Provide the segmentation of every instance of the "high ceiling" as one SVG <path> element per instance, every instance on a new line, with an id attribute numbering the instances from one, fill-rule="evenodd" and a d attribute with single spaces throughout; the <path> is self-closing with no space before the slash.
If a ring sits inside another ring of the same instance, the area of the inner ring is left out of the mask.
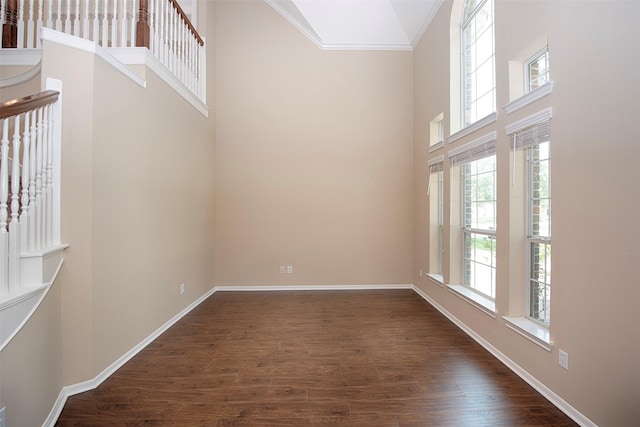
<path id="1" fill-rule="evenodd" d="M 412 50 L 419 41 L 433 17 L 444 0 L 264 0 L 322 49 L 333 50 Z"/>

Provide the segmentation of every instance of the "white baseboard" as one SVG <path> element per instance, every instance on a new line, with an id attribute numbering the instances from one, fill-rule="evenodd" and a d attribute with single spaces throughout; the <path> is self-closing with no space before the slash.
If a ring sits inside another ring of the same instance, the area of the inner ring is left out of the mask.
<path id="1" fill-rule="evenodd" d="M 63 387 L 58 396 L 55 403 L 42 427 L 53 427 L 60 415 L 68 397 L 77 394 L 94 389 L 132 358 L 164 332 L 215 292 L 216 288 L 214 287 L 188 306 L 135 346 L 115 361 L 94 378 L 83 382 Z"/>
<path id="2" fill-rule="evenodd" d="M 423 291 L 414 285 L 412 289 L 427 302 L 435 308 L 473 339 L 488 351 L 501 362 L 531 386 L 554 405 L 581 426 L 588 427 L 597 427 L 597 425 L 569 404 L 532 375 L 496 348 L 452 314 L 430 297 Z"/>
<path id="3" fill-rule="evenodd" d="M 94 378 L 87 381 L 63 387 L 49 415 L 43 424 L 43 427 L 53 427 L 61 413 L 67 398 L 70 396 L 94 389 L 159 336 L 201 303 L 216 292 L 233 291 L 305 291 L 350 290 L 411 289 L 477 342 L 558 408 L 580 425 L 586 427 L 596 427 L 598 426 L 565 401 L 559 396 L 496 348 L 430 297 L 424 291 L 412 284 L 352 285 L 289 285 L 247 286 L 218 286 L 214 287 L 175 316 L 114 362 Z"/>

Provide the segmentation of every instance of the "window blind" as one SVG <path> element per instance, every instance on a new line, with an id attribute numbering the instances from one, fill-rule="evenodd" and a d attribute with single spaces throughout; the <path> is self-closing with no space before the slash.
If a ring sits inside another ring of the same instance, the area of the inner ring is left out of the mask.
<path id="1" fill-rule="evenodd" d="M 458 166 L 496 154 L 496 144 L 497 134 L 495 131 L 463 145 L 455 149 L 449 151 L 448 156 L 450 160 L 452 168 Z"/>
<path id="2" fill-rule="evenodd" d="M 510 134 L 510 141 L 511 149 L 514 150 L 523 149 L 535 145 L 550 141 L 550 120 L 544 120 L 546 121 L 535 124 L 523 129 Z"/>
<path id="3" fill-rule="evenodd" d="M 429 161 L 428 162 L 430 174 L 431 174 L 443 171 L 444 157 L 443 155 L 440 155 Z"/>
<path id="4" fill-rule="evenodd" d="M 444 158 L 443 154 L 428 161 L 429 169 L 429 177 L 427 191 L 427 195 L 430 195 L 430 191 L 432 179 L 433 174 L 443 171 Z"/>

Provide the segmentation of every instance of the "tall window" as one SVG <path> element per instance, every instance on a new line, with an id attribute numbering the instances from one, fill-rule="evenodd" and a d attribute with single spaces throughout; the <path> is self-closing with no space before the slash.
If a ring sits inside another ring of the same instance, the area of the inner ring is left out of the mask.
<path id="1" fill-rule="evenodd" d="M 526 184 L 526 235 L 524 240 L 526 257 L 526 310 L 528 319 L 547 327 L 550 323 L 551 287 L 551 183 L 550 166 L 551 162 L 550 147 L 550 126 L 551 108 L 538 114 L 538 122 L 515 131 L 509 132 L 512 150 L 523 150 L 525 154 L 526 164 L 525 180 Z"/>
<path id="2" fill-rule="evenodd" d="M 462 117 L 464 127 L 496 111 L 494 41 L 494 21 L 493 0 L 465 0 L 461 29 L 462 56 L 461 60 L 463 119 Z"/>
<path id="3" fill-rule="evenodd" d="M 466 164 L 462 167 L 463 205 L 463 282 L 462 283 L 491 298 L 495 298 L 496 272 L 496 157 L 494 155 Z"/>
<path id="4" fill-rule="evenodd" d="M 545 49 L 539 52 L 530 59 L 526 64 L 525 70 L 526 74 L 526 91 L 528 92 L 533 90 L 550 80 L 549 65 L 549 53 L 547 47 Z"/>
<path id="5" fill-rule="evenodd" d="M 486 135 L 453 150 L 448 153 L 452 167 L 460 173 L 460 203 L 461 211 L 460 232 L 460 251 L 462 264 L 461 279 L 462 284 L 491 300 L 495 300 L 496 284 L 496 226 L 497 222 L 496 147 L 496 131 Z"/>
<path id="6" fill-rule="evenodd" d="M 438 249 L 439 257 L 438 270 L 438 274 L 443 275 L 444 244 L 444 174 L 441 170 L 438 174 Z"/>
<path id="7" fill-rule="evenodd" d="M 531 146 L 527 150 L 528 218 L 527 243 L 529 267 L 529 318 L 547 325 L 550 323 L 551 257 L 551 203 L 550 180 L 550 162 L 549 141 Z"/>
<path id="8" fill-rule="evenodd" d="M 441 155 L 429 161 L 429 172 L 430 172 L 428 189 L 429 201 L 430 205 L 429 212 L 430 238 L 429 247 L 429 274 L 439 276 L 442 280 L 443 270 L 443 262 L 444 244 L 443 240 L 444 222 L 444 183 L 443 166 L 444 156 Z"/>

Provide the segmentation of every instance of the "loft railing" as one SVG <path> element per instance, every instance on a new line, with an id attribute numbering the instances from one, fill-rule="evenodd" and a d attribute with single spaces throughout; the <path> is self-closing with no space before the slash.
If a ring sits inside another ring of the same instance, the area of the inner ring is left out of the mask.
<path id="1" fill-rule="evenodd" d="M 47 90 L 38 94 L 5 102 L 0 105 L 0 300 L 29 288 L 43 284 L 42 268 L 32 268 L 32 259 L 44 256 L 47 252 L 61 247 L 60 228 L 60 172 L 61 138 L 60 91 Z"/>
<path id="2" fill-rule="evenodd" d="M 189 89 L 201 100 L 205 100 L 205 55 L 204 42 L 176 0 L 0 0 L 0 24 L 2 24 L 2 47 L 23 49 L 40 48 L 41 41 L 38 36 L 40 29 L 44 27 L 93 41 L 105 48 L 145 47 Z"/>

